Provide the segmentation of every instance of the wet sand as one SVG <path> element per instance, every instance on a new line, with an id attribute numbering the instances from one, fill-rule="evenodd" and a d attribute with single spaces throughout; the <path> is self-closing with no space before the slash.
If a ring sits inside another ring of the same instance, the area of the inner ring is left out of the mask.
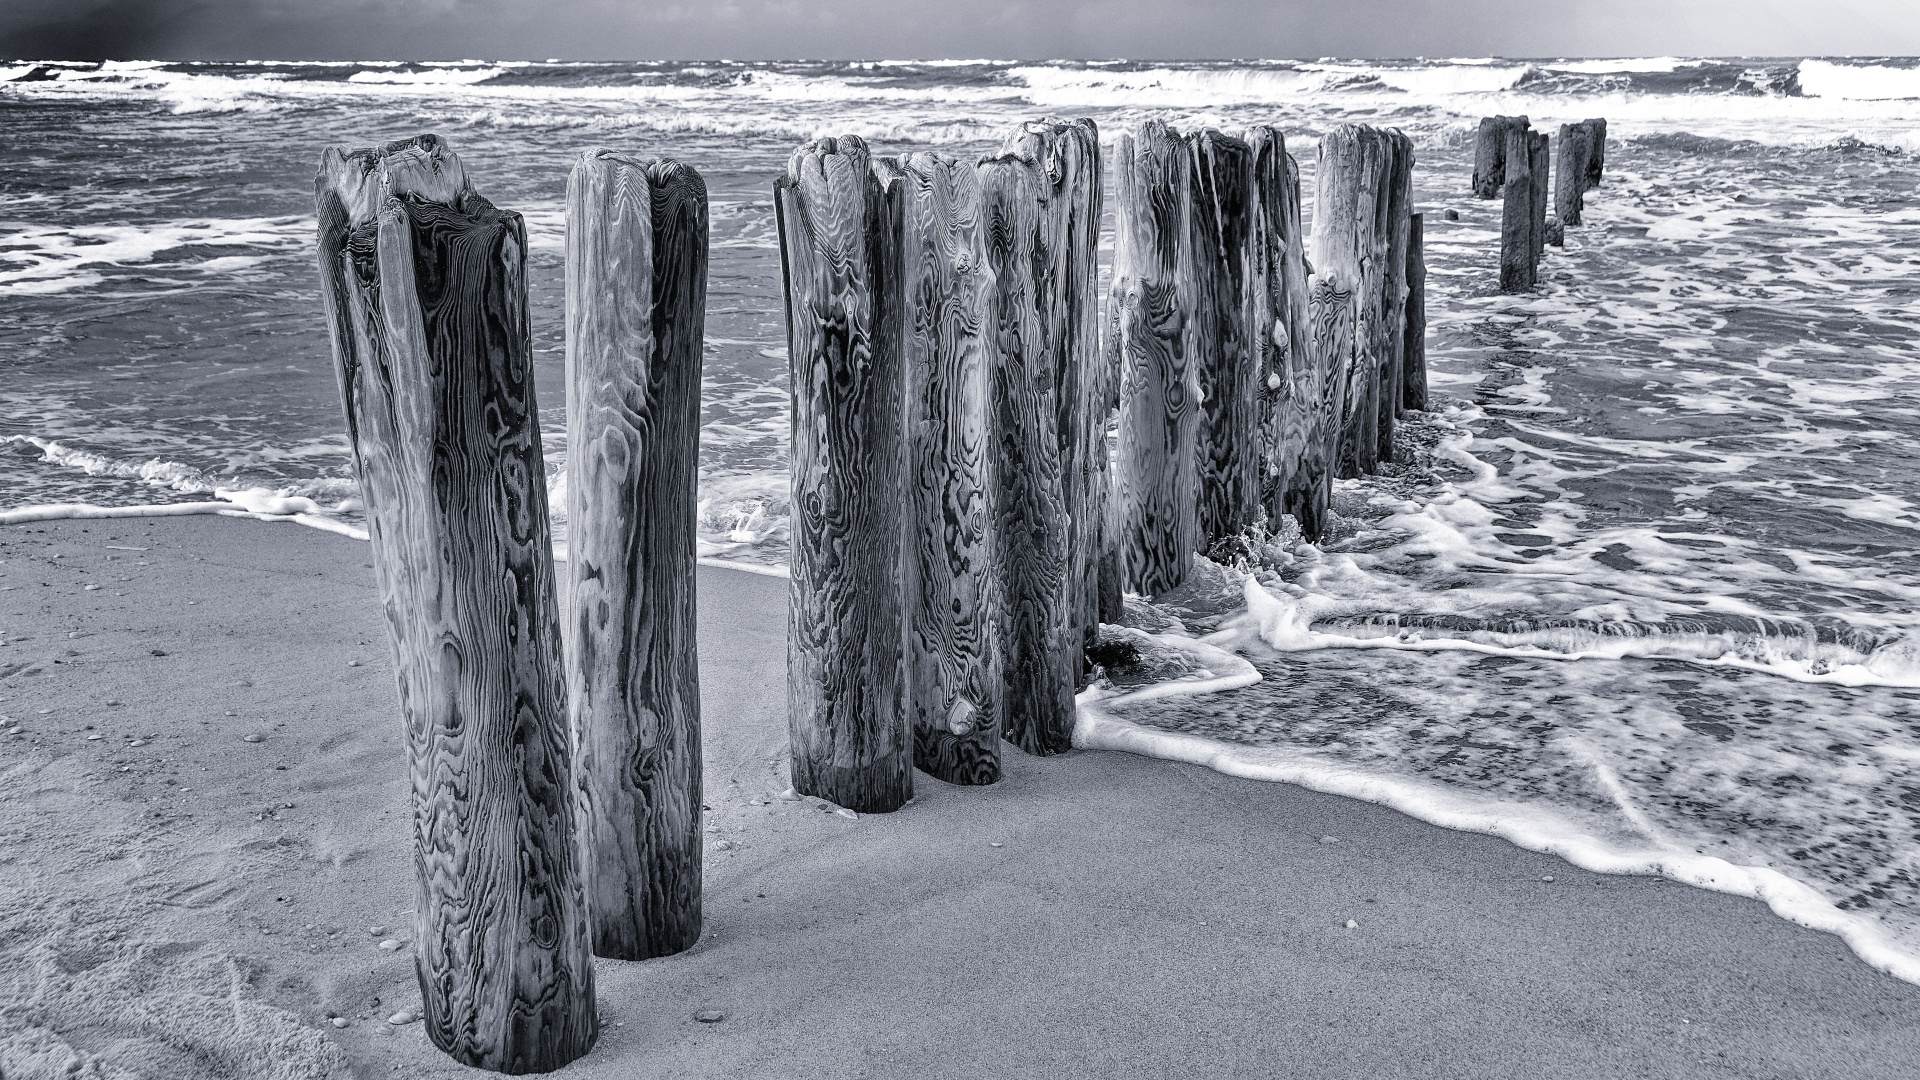
<path id="1" fill-rule="evenodd" d="M 1041 761 L 1009 751 L 1006 780 L 988 789 L 959 789 L 919 776 L 917 800 L 897 814 L 849 819 L 814 801 L 785 802 L 784 581 L 703 566 L 700 587 L 708 820 L 706 935 L 689 954 L 647 963 L 598 962 L 603 1035 L 593 1054 L 558 1075 L 588 1077 L 1850 1077 L 1902 1075 L 1920 1055 L 1920 990 L 1862 965 L 1837 938 L 1780 921 L 1760 904 L 1655 879 L 1599 876 L 1489 837 L 1450 832 L 1370 804 L 1118 753 L 1080 752 Z M 291 525 L 187 518 L 46 522 L 0 530 L 0 713 L 25 733 L 0 736 L 0 1077 L 434 1077 L 473 1074 L 433 1050 L 417 1022 L 394 1029 L 379 1021 L 418 1002 L 408 947 L 412 880 L 405 767 L 392 675 L 364 544 Z"/>

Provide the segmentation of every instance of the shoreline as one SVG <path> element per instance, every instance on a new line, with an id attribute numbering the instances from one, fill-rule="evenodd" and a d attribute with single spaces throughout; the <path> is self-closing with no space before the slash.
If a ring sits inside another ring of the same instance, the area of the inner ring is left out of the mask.
<path id="1" fill-rule="evenodd" d="M 1121 692 L 1092 690 L 1079 694 L 1073 745 L 1078 749 L 1118 751 L 1163 761 L 1199 765 L 1228 776 L 1265 783 L 1280 783 L 1386 807 L 1419 821 L 1450 830 L 1496 837 L 1527 851 L 1555 856 L 1594 873 L 1657 877 L 1717 893 L 1760 901 L 1783 921 L 1840 938 L 1866 966 L 1920 987 L 1920 957 L 1893 944 L 1872 920 L 1843 911 L 1808 886 L 1775 870 L 1653 845 L 1634 850 L 1606 842 L 1549 809 L 1480 798 L 1448 788 L 1308 759 L 1280 748 L 1238 743 L 1138 724 L 1110 713 L 1109 706 L 1235 689 L 1262 681 L 1254 666 L 1232 653 L 1189 636 L 1153 634 L 1128 628 L 1126 633 L 1187 652 L 1196 664 L 1215 669 L 1207 679 L 1184 678 Z M 366 531 L 315 513 L 308 500 L 250 498 L 238 503 L 221 491 L 223 501 L 122 507 L 68 504 L 0 511 L 0 526 L 63 520 L 116 520 L 214 515 L 226 518 L 295 524 L 364 542 Z M 787 567 L 702 556 L 697 565 L 783 580 L 791 578 Z M 555 544 L 555 559 L 566 561 L 565 543 Z"/>

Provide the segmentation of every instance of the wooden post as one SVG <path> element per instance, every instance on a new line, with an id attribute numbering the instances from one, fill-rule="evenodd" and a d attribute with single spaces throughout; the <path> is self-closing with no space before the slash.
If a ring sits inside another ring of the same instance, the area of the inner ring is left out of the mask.
<path id="1" fill-rule="evenodd" d="M 1216 541 L 1238 535 L 1259 517 L 1260 431 L 1258 408 L 1259 359 L 1252 341 L 1253 299 L 1250 285 L 1254 259 L 1254 180 L 1252 148 L 1244 141 L 1210 129 L 1191 137 L 1193 206 L 1190 217 L 1194 295 L 1193 348 L 1201 389 L 1201 418 L 1196 442 L 1198 550 L 1203 553 Z"/>
<path id="2" fill-rule="evenodd" d="M 1502 217 L 1499 286 L 1502 292 L 1524 292 L 1534 287 L 1537 262 L 1533 254 L 1534 184 L 1530 169 L 1532 138 L 1530 131 L 1515 128 L 1509 132 L 1506 156 L 1506 176 Z"/>
<path id="3" fill-rule="evenodd" d="M 1525 129 L 1531 124 L 1527 116 L 1495 116 L 1482 118 L 1476 133 L 1473 170 L 1471 184 L 1474 194 L 1481 199 L 1491 199 L 1497 196 L 1505 182 L 1510 134 L 1514 129 Z"/>
<path id="4" fill-rule="evenodd" d="M 912 754 L 905 705 L 904 627 L 902 614 L 903 514 L 907 505 L 899 265 L 900 205 L 894 191 L 875 176 L 865 142 L 851 136 L 818 140 L 796 151 L 774 189 L 786 298 L 792 406 L 791 429 L 792 520 L 788 706 L 794 788 L 859 812 L 895 811 L 912 795 Z"/>
<path id="5" fill-rule="evenodd" d="M 1321 140 L 1311 263 L 1330 288 L 1350 295 L 1357 308 L 1353 314 L 1354 362 L 1342 371 L 1344 382 L 1337 396 L 1341 409 L 1337 416 L 1337 476 L 1350 477 L 1373 472 L 1378 463 L 1380 395 L 1388 338 L 1384 335 L 1386 264 L 1391 247 L 1390 184 L 1393 172 L 1393 141 L 1383 132 L 1364 125 L 1342 124 L 1330 131 Z"/>
<path id="6" fill-rule="evenodd" d="M 1537 285 L 1539 273 L 1538 268 L 1543 255 L 1547 236 L 1546 220 L 1550 199 L 1550 138 L 1543 131 L 1531 134 L 1529 167 L 1532 186 L 1532 246 L 1533 280 Z"/>
<path id="7" fill-rule="evenodd" d="M 588 912 L 565 708 L 562 649 L 529 333 L 522 219 L 478 196 L 445 143 L 430 134 L 372 150 L 327 149 L 316 177 L 320 276 L 350 439 L 366 504 L 376 574 L 394 656 L 410 758 L 415 847 L 415 954 L 428 1038 L 462 1064 L 514 1074 L 555 1070 L 589 1051 L 597 1036 Z"/>
<path id="8" fill-rule="evenodd" d="M 1257 350 L 1262 456 L 1262 501 L 1272 530 L 1282 514 L 1293 516 L 1306 537 L 1317 538 L 1322 532 L 1330 491 L 1330 465 L 1311 451 L 1325 440 L 1318 427 L 1325 390 L 1323 373 L 1310 348 L 1306 266 L 1301 214 L 1298 169 L 1279 130 L 1265 126 L 1251 129 L 1247 139 L 1253 155 L 1254 195 L 1253 340 Z"/>
<path id="9" fill-rule="evenodd" d="M 1601 186 L 1604 171 L 1604 167 L 1607 121 L 1603 118 L 1591 118 L 1582 122 L 1587 129 L 1589 142 L 1585 188 L 1589 189 Z"/>
<path id="10" fill-rule="evenodd" d="M 1406 274 L 1412 194 L 1411 181 L 1415 158 L 1412 140 L 1398 129 L 1389 129 L 1382 133 L 1388 141 L 1391 166 L 1385 176 L 1383 236 L 1387 241 L 1386 258 L 1381 268 L 1380 315 L 1376 324 L 1379 333 L 1380 385 L 1378 393 L 1377 456 L 1380 461 L 1394 461 L 1394 436 L 1398 418 L 1404 414 Z"/>
<path id="11" fill-rule="evenodd" d="M 1423 235 L 1423 214 L 1411 214 L 1406 266 L 1407 293 L 1403 351 L 1405 359 L 1403 390 L 1404 409 L 1425 411 L 1429 402 L 1426 360 L 1425 266 Z"/>
<path id="12" fill-rule="evenodd" d="M 1058 386 L 1058 438 L 1061 454 L 1064 505 L 1069 527 L 1068 614 L 1071 632 L 1082 642 L 1076 685 L 1083 688 L 1091 669 L 1084 651 L 1096 642 L 1100 620 L 1100 554 L 1106 544 L 1107 492 L 1111 482 L 1107 433 L 1112 419 L 1115 375 L 1107 369 L 1099 338 L 1098 253 L 1102 195 L 1098 132 L 1092 120 L 1028 122 L 1005 143 L 1001 152 L 1035 161 L 1046 180 L 1042 206 L 1047 238 L 1043 319 Z"/>
<path id="13" fill-rule="evenodd" d="M 1118 502 L 1119 554 L 1126 588 L 1147 596 L 1165 592 L 1184 581 L 1198 538 L 1195 449 L 1201 412 L 1199 376 L 1193 348 L 1191 261 L 1191 157 L 1181 136 L 1159 121 L 1149 121 L 1116 141 L 1114 173 L 1116 178 L 1115 249 L 1109 310 L 1121 382 L 1116 494 Z"/>
<path id="14" fill-rule="evenodd" d="M 1584 124 L 1563 124 L 1560 128 L 1553 178 L 1554 198 L 1554 214 L 1563 227 L 1580 224 L 1590 148 L 1590 135 Z"/>
<path id="15" fill-rule="evenodd" d="M 922 771 L 953 784 L 988 784 L 999 779 L 1002 702 L 1001 657 L 993 636 L 997 597 L 994 557 L 991 410 L 992 373 L 987 305 L 993 277 L 987 267 L 976 167 L 949 156 L 924 152 L 875 164 L 884 173 L 895 173 L 902 206 L 901 281 L 908 466 L 905 589 L 907 708 L 914 739 L 914 762 Z"/>
<path id="16" fill-rule="evenodd" d="M 594 148 L 578 158 L 568 182 L 567 230 L 568 504 L 572 634 L 567 659 L 572 729 L 586 811 L 587 858 L 596 955 L 631 960 L 670 955 L 690 947 L 700 938 L 702 866 L 700 717 L 695 607 L 697 472 L 708 238 L 706 189 L 698 172 L 671 160 L 642 161 Z"/>
<path id="17" fill-rule="evenodd" d="M 1069 612 L 1069 524 L 1065 507 L 1059 429 L 1059 385 L 1045 325 L 1049 302 L 1040 281 L 1051 261 L 1045 246 L 1050 232 L 1041 205 L 1049 185 L 1037 161 L 1017 156 L 998 156 L 980 163 L 981 221 L 993 282 L 987 309 L 989 364 L 993 374 L 992 411 L 996 562 L 999 571 L 1001 668 L 1004 682 L 1005 737 L 1030 754 L 1055 754 L 1069 749 L 1075 717 L 1074 693 L 1084 647 Z"/>

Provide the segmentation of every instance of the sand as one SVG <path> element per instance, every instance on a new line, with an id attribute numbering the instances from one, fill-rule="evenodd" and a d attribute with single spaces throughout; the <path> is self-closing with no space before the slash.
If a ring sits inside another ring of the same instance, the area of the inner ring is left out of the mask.
<path id="1" fill-rule="evenodd" d="M 957 789 L 921 776 L 917 800 L 897 814 L 849 819 L 814 801 L 784 802 L 784 581 L 703 566 L 699 583 L 709 830 L 706 935 L 687 955 L 644 963 L 598 962 L 604 1033 L 593 1054 L 558 1075 L 584 1077 L 1856 1077 L 1904 1075 L 1920 1057 L 1920 990 L 1862 965 L 1838 939 L 1778 920 L 1760 904 L 1655 879 L 1595 875 L 1489 837 L 1449 832 L 1374 805 L 1118 753 L 1080 752 L 1041 761 L 1009 751 L 1006 780 L 988 789 Z M 283 523 L 184 519 L 47 522 L 0 529 L 0 713 L 26 733 L 0 737 L 0 1078 L 476 1076 L 433 1050 L 418 1023 L 392 1028 L 379 1021 L 418 1002 L 407 945 L 412 874 L 401 728 L 365 544 Z"/>

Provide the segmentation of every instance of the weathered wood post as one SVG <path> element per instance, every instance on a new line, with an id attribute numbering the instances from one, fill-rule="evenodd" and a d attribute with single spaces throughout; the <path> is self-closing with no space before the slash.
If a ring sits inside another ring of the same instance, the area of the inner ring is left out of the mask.
<path id="1" fill-rule="evenodd" d="M 640 161 L 601 148 L 583 152 L 570 173 L 567 193 L 568 561 L 572 595 L 567 687 L 583 795 L 595 954 L 633 961 L 672 954 L 691 947 L 700 938 L 702 869 L 700 716 L 695 609 L 697 473 L 708 239 L 706 190 L 698 172 L 671 160 Z"/>
<path id="2" fill-rule="evenodd" d="M 905 702 L 905 647 L 901 586 L 906 480 L 899 262 L 900 206 L 894 191 L 875 176 L 865 142 L 851 136 L 818 140 L 794 152 L 774 191 L 786 298 L 792 405 L 791 430 L 792 520 L 788 704 L 794 788 L 859 812 L 892 812 L 911 798 L 913 765 Z"/>
<path id="3" fill-rule="evenodd" d="M 1528 129 L 1530 122 L 1527 116 L 1497 116 L 1483 118 L 1480 122 L 1475 137 L 1474 162 L 1471 184 L 1475 196 L 1481 199 L 1493 199 L 1498 195 L 1505 182 L 1510 135 L 1514 129 Z"/>
<path id="4" fill-rule="evenodd" d="M 1585 187 L 1589 189 L 1601 186 L 1604 171 L 1604 167 L 1607 121 L 1603 118 L 1590 118 L 1582 122 L 1588 131 L 1589 141 Z"/>
<path id="5" fill-rule="evenodd" d="M 1198 547 L 1203 552 L 1216 541 L 1239 535 L 1260 513 L 1259 357 L 1251 339 L 1254 315 L 1251 282 L 1254 259 L 1254 158 L 1248 142 L 1209 129 L 1191 137 L 1193 206 L 1190 216 L 1193 274 L 1193 358 L 1201 388 L 1201 418 L 1196 440 Z"/>
<path id="6" fill-rule="evenodd" d="M 1423 214 L 1415 213 L 1410 216 L 1409 242 L 1407 249 L 1406 272 L 1407 292 L 1403 350 L 1405 359 L 1402 401 L 1405 409 L 1425 411 L 1429 401 L 1426 362 L 1425 264 L 1423 234 Z"/>
<path id="7" fill-rule="evenodd" d="M 1257 352 L 1262 455 L 1261 497 L 1272 530 L 1282 514 L 1294 516 L 1305 536 L 1318 537 L 1323 529 L 1331 482 L 1328 464 L 1311 451 L 1323 439 L 1316 427 L 1325 390 L 1323 374 L 1312 353 L 1309 337 L 1307 280 L 1298 170 L 1278 129 L 1261 126 L 1249 130 L 1248 141 L 1253 157 L 1254 220 L 1253 225 L 1253 339 Z"/>
<path id="8" fill-rule="evenodd" d="M 1001 155 L 980 163 L 981 221 L 993 283 L 987 306 L 989 364 L 993 373 L 992 414 L 996 562 L 999 568 L 1001 669 L 1004 682 L 1005 737 L 1030 754 L 1055 754 L 1070 749 L 1083 642 L 1071 617 L 1069 523 L 1065 505 L 1059 422 L 1059 375 L 1047 333 L 1044 275 L 1051 262 L 1046 246 L 1051 234 L 1041 206 L 1049 184 L 1038 162 L 1026 157 Z"/>
<path id="9" fill-rule="evenodd" d="M 597 1036 L 589 921 L 564 694 L 562 647 L 531 358 L 522 219 L 479 196 L 442 140 L 429 134 L 371 150 L 327 149 L 316 176 L 319 270 L 349 434 L 362 490 L 408 738 L 415 842 L 416 967 L 429 1039 L 462 1064 L 514 1074 L 555 1070 L 589 1051 Z"/>
<path id="10" fill-rule="evenodd" d="M 904 576 L 908 715 L 914 738 L 914 762 L 922 771 L 952 784 L 988 784 L 1000 778 L 1002 658 L 994 637 L 998 585 L 995 569 L 991 417 L 992 374 L 986 301 L 993 282 L 986 258 L 976 166 L 947 155 L 918 153 L 898 159 L 877 159 L 876 169 L 896 177 L 901 213 L 902 360 L 905 370 L 908 501 Z"/>
<path id="11" fill-rule="evenodd" d="M 1114 173 L 1116 178 L 1115 249 L 1109 311 L 1121 379 L 1117 484 L 1120 559 L 1126 588 L 1145 595 L 1162 593 L 1184 581 L 1198 538 L 1195 448 L 1201 414 L 1199 375 L 1193 347 L 1191 263 L 1191 157 L 1181 136 L 1159 121 L 1149 121 L 1116 141 Z"/>
<path id="12" fill-rule="evenodd" d="M 1522 292 L 1534 287 L 1537 262 L 1534 256 L 1534 184 L 1530 168 L 1533 141 L 1531 133 L 1524 129 L 1509 130 L 1506 154 L 1506 178 L 1503 189 L 1499 285 L 1502 292 Z"/>
<path id="13" fill-rule="evenodd" d="M 1057 377 L 1063 500 L 1069 528 L 1068 613 L 1071 631 L 1083 642 L 1076 686 L 1083 686 L 1090 670 L 1083 651 L 1096 641 L 1100 620 L 1100 554 L 1112 542 L 1106 534 L 1107 492 L 1111 482 L 1108 431 L 1112 418 L 1116 375 L 1107 368 L 1099 339 L 1098 242 L 1102 205 L 1101 166 L 1097 128 L 1091 119 L 1028 121 L 1004 143 L 1001 152 L 1037 162 L 1046 181 L 1042 209 L 1047 234 L 1043 322 Z"/>
<path id="14" fill-rule="evenodd" d="M 1554 198 L 1554 213 L 1563 227 L 1577 225 L 1581 222 L 1591 144 L 1590 133 L 1584 124 L 1564 124 L 1560 126 L 1553 178 Z"/>
<path id="15" fill-rule="evenodd" d="M 1383 369 L 1391 361 L 1385 349 L 1386 265 L 1391 247 L 1390 190 L 1394 167 L 1393 143 L 1386 133 L 1365 125 L 1343 124 L 1324 134 L 1320 145 L 1311 263 L 1328 288 L 1347 294 L 1356 306 L 1351 316 L 1353 340 L 1352 363 L 1330 363 L 1343 381 L 1335 398 L 1340 407 L 1333 433 L 1337 440 L 1336 475 L 1350 477 L 1373 472 L 1378 462 L 1380 403 Z"/>
<path id="16" fill-rule="evenodd" d="M 1386 259 L 1382 265 L 1378 348 L 1381 357 L 1380 386 L 1378 394 L 1377 457 L 1379 461 L 1394 461 L 1394 437 L 1398 420 L 1404 413 L 1406 278 L 1412 195 L 1412 171 L 1415 160 L 1413 141 L 1398 129 L 1389 129 L 1382 133 L 1388 141 L 1391 166 L 1385 174 L 1386 188 L 1383 199 L 1385 214 L 1383 233 L 1387 241 Z"/>
<path id="17" fill-rule="evenodd" d="M 1529 173 L 1532 185 L 1531 205 L 1532 279 L 1535 284 L 1538 280 L 1538 268 L 1543 255 L 1547 234 L 1546 220 L 1550 197 L 1550 138 L 1543 131 L 1530 134 L 1529 156 Z"/>

